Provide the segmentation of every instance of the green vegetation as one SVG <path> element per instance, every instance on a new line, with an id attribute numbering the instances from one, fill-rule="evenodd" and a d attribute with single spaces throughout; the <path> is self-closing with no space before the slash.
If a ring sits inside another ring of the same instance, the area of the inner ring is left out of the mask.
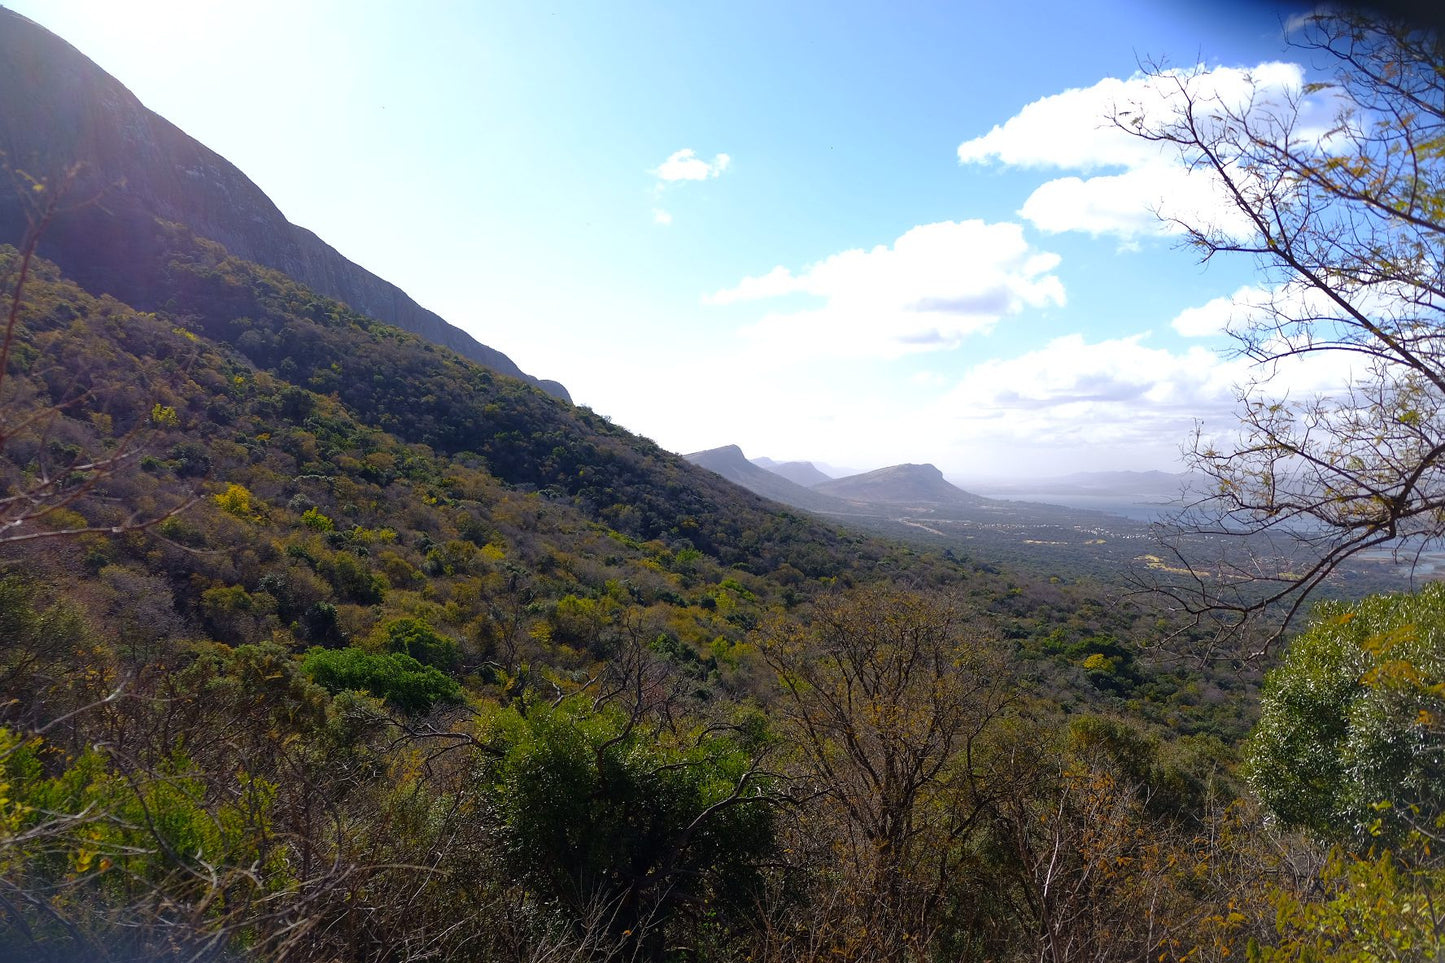
<path id="1" fill-rule="evenodd" d="M 461 690 L 457 682 L 449 678 L 432 665 L 425 665 L 408 655 L 400 653 L 371 653 L 352 647 L 331 651 L 319 647 L 308 651 L 302 662 L 302 670 L 330 693 L 348 690 L 367 692 L 389 703 L 404 713 L 427 712 L 440 702 L 459 702 Z"/>
<path id="2" fill-rule="evenodd" d="M 760 772 L 756 759 L 739 740 L 701 730 L 678 737 L 658 728 L 644 704 L 623 711 L 615 702 L 598 711 L 586 700 L 574 699 L 557 707 L 501 711 L 489 726 L 489 747 L 497 761 L 484 766 L 483 782 L 493 797 L 500 824 L 500 843 L 512 872 L 546 896 L 560 901 L 574 918 L 599 927 L 595 934 L 627 957 L 662 958 L 664 934 L 681 923 L 695 931 L 709 917 L 747 915 L 767 891 L 762 865 L 776 857 L 774 778 Z"/>
<path id="3" fill-rule="evenodd" d="M 1032 940 L 1052 892 L 1039 876 L 1040 818 L 1111 770 L 1103 755 L 1068 771 L 1070 715 L 1133 716 L 1154 753 L 1171 744 L 1164 725 L 1199 733 L 1217 769 L 1247 726 L 1248 679 L 1165 664 L 1144 648 L 1155 620 L 1059 583 L 853 534 L 773 507 L 597 418 L 323 301 L 288 281 L 166 227 L 174 287 L 153 314 L 85 293 L 36 260 L 24 290 L 8 387 L 48 417 L 6 439 L 3 463 L 13 486 L 56 457 L 96 465 L 123 446 L 130 455 L 18 529 L 79 534 L 0 544 L 5 842 L 0 842 L 6 953 L 44 960 L 112 947 L 111 959 L 197 954 L 209 945 L 256 958 L 492 958 L 560 952 L 725 959 L 760 953 L 872 953 L 894 938 L 983 957 Z M 836 757 L 819 695 L 875 670 L 893 673 L 855 755 Z M 1212 790 L 1130 809 L 1129 842 L 1179 837 L 1221 799 Z M 902 764 L 914 752 L 924 766 L 869 816 L 868 767 Z M 386 373 L 364 391 L 314 380 L 337 359 L 374 359 Z M 268 371 L 243 353 L 263 327 L 295 343 Z M 1082 891 L 1055 925 L 1105 932 L 1080 914 Z M 860 664 L 850 638 L 877 622 L 881 635 Z M 912 639 L 935 670 L 902 655 Z M 1058 833 L 1084 831 L 1072 814 Z"/>
<path id="4" fill-rule="evenodd" d="M 1269 676 L 1250 739 L 1258 665 L 1172 662 L 1156 643 L 1184 632 L 1159 612 L 1110 602 L 1102 586 L 862 536 L 769 505 L 595 416 L 348 310 L 171 225 L 157 225 L 145 305 L 85 293 L 25 250 L 0 249 L 10 294 L 0 412 L 0 957 L 31 960 L 966 960 L 1425 960 L 1441 953 L 1445 785 L 1445 590 L 1324 607 Z"/>
<path id="5" fill-rule="evenodd" d="M 1260 960 L 1431 959 L 1445 947 L 1445 869 L 1436 850 L 1445 826 L 1445 597 L 1445 587 L 1435 583 L 1417 594 L 1375 597 L 1355 605 L 1325 605 L 1266 681 L 1259 723 L 1247 746 L 1247 775 L 1258 796 L 1285 823 L 1304 828 L 1330 849 L 1324 856 L 1316 898 L 1281 888 L 1271 895 L 1279 911 L 1280 946 L 1260 953 Z"/>

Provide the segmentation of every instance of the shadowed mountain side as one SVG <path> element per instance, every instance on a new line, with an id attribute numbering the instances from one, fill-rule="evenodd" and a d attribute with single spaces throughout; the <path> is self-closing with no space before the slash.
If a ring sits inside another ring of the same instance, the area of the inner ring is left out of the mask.
<path id="1" fill-rule="evenodd" d="M 359 312 L 417 334 L 506 375 L 530 381 L 557 397 L 570 400 L 562 385 L 525 375 L 505 354 L 483 344 L 420 305 L 394 285 L 350 261 L 310 231 L 291 224 L 263 191 L 235 166 L 141 104 L 131 92 L 69 44 L 28 19 L 0 7 L 0 151 L 9 167 L 57 182 L 69 168 L 78 171 L 69 196 L 79 202 L 49 225 L 40 250 L 88 289 L 149 310 L 159 307 L 162 285 L 149 268 L 159 247 L 157 220 L 181 223 L 199 236 L 222 243 L 233 255 L 280 271 Z M 18 242 L 28 226 L 24 205 L 9 188 L 0 190 L 0 239 Z"/>
<path id="2" fill-rule="evenodd" d="M 797 484 L 809 488 L 833 480 L 833 477 L 821 471 L 810 461 L 777 462 L 767 458 L 752 459 L 754 464 L 764 468 Z"/>
<path id="3" fill-rule="evenodd" d="M 707 469 L 756 494 L 796 508 L 832 515 L 853 513 L 856 509 L 839 499 L 820 494 L 749 461 L 738 446 L 731 445 L 683 455 L 688 462 Z"/>

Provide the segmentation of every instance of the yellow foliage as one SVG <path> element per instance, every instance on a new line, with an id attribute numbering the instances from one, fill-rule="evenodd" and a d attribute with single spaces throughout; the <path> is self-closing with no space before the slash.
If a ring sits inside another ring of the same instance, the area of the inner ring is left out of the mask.
<path id="1" fill-rule="evenodd" d="M 256 518 L 256 510 L 251 492 L 242 485 L 234 483 L 229 483 L 225 491 L 213 496 L 215 503 L 225 512 L 239 518 L 250 520 Z"/>
<path id="2" fill-rule="evenodd" d="M 158 401 L 153 407 L 150 414 L 150 422 L 157 427 L 172 428 L 179 426 L 179 417 L 174 407 L 162 405 Z"/>

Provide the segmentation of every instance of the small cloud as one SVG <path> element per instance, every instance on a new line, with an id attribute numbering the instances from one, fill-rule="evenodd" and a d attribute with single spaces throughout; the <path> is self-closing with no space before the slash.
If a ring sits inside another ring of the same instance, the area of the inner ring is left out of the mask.
<path id="1" fill-rule="evenodd" d="M 1322 14 L 1328 14 L 1329 10 L 1328 5 L 1319 5 L 1309 10 L 1296 13 L 1285 19 L 1283 26 L 1283 33 L 1287 36 L 1292 36 L 1298 33 L 1311 24 L 1319 19 Z"/>
<path id="2" fill-rule="evenodd" d="M 730 166 L 731 160 L 729 154 L 719 153 L 710 162 L 698 157 L 692 149 L 684 148 L 674 153 L 665 161 L 651 172 L 662 182 L 671 183 L 682 181 L 703 181 L 720 176 Z"/>
<path id="3" fill-rule="evenodd" d="M 654 201 L 658 202 L 669 188 L 691 181 L 699 182 L 717 178 L 730 167 L 731 159 L 727 153 L 719 153 L 710 161 L 700 158 L 692 148 L 684 148 L 673 153 L 660 165 L 649 171 L 656 179 L 651 191 Z M 673 221 L 672 213 L 659 207 L 653 207 L 653 222 L 663 226 L 671 225 Z"/>

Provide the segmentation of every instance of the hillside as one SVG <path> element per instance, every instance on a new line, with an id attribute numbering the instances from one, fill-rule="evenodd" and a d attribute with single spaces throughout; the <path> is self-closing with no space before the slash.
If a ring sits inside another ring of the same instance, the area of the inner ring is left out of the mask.
<path id="1" fill-rule="evenodd" d="M 876 504 L 914 506 L 941 506 L 979 508 L 986 500 L 949 484 L 935 466 L 908 464 L 887 467 L 863 474 L 830 480 L 814 486 L 815 491 L 847 500 Z"/>
<path id="2" fill-rule="evenodd" d="M 63 474 L 67 464 L 118 449 L 140 459 L 139 469 L 102 475 L 100 488 L 64 505 L 101 529 L 122 523 L 138 498 L 179 537 L 178 580 L 169 589 L 181 614 L 198 611 L 209 565 L 230 566 L 249 551 L 226 541 L 286 541 L 285 531 L 346 548 L 343 532 L 393 530 L 384 553 L 411 560 L 406 580 L 446 572 L 430 556 L 457 533 L 473 547 L 451 548 L 492 568 L 562 579 L 536 599 L 607 592 L 608 579 L 653 587 L 673 605 L 685 603 L 679 584 L 737 581 L 755 600 L 731 614 L 747 628 L 771 605 L 791 607 L 832 586 L 900 577 L 955 587 L 1023 616 L 1018 637 L 1053 629 L 1036 610 L 1091 604 L 1085 595 L 1065 599 L 1053 587 L 1030 586 L 985 564 L 936 555 L 786 510 L 593 414 L 314 295 L 287 277 L 229 256 L 218 246 L 171 225 L 166 236 L 166 296 L 175 314 L 138 312 L 106 296 L 95 297 L 63 278 L 55 266 L 37 261 L 25 292 L 11 391 L 19 378 L 55 406 L 62 419 L 24 447 L 15 435 L 4 451 L 13 472 L 34 457 L 44 474 Z M 236 483 L 251 493 L 246 527 L 227 522 L 213 498 Z M 366 610 L 333 584 L 329 600 L 362 621 L 360 635 L 388 608 Z M 366 580 L 383 575 L 376 551 L 359 551 Z M 224 583 L 254 592 L 266 573 L 253 571 Z M 295 626 L 279 615 L 261 621 L 255 637 Z M 461 636 L 482 631 L 453 609 L 453 629 Z M 23 536 L 56 524 L 42 517 L 15 526 Z M 332 522 L 315 529 L 300 520 L 313 507 Z M 166 511 L 193 494 L 200 501 L 171 518 Z M 1132 615 L 1121 613 L 1112 630 L 1126 632 Z M 688 639 L 706 649 L 712 628 Z M 3 414 L 13 424 L 20 410 L 13 401 Z M 60 565 L 56 578 L 85 576 Z M 156 407 L 175 411 L 157 422 Z"/>
<path id="3" fill-rule="evenodd" d="M 682 457 L 693 464 L 711 471 L 759 496 L 793 507 L 816 513 L 837 515 L 854 514 L 852 508 L 844 501 L 814 492 L 772 470 L 759 466 L 748 460 L 738 446 L 733 445 L 687 454 Z"/>
<path id="4" fill-rule="evenodd" d="M 815 612 L 897 612 L 936 628 L 967 611 L 967 659 L 986 659 L 994 697 L 1047 715 L 1126 707 L 1185 730 L 1225 737 L 1241 730 L 1240 682 L 1222 673 L 1201 689 L 1195 673 L 1152 661 L 1137 645 L 1153 619 L 1061 586 L 855 534 L 784 510 L 593 415 L 314 294 L 173 225 L 163 235 L 166 312 L 146 313 L 82 290 L 45 261 L 30 266 L 3 393 L 0 480 L 11 494 L 0 549 L 0 759 L 11 788 L 35 810 L 109 812 L 123 777 L 185 833 L 216 822 L 236 829 L 182 843 L 209 860 L 230 896 L 179 931 L 157 928 L 146 893 L 191 905 L 213 884 L 189 880 L 136 821 L 35 824 L 51 849 L 103 854 L 99 876 L 17 857 L 4 880 L 42 903 L 0 927 L 0 955 L 62 960 L 94 939 L 119 959 L 159 959 L 159 933 L 189 949 L 239 928 L 249 946 L 341 957 L 375 942 L 476 940 L 485 959 L 541 938 L 500 928 L 482 892 L 564 893 L 512 863 L 477 865 L 500 857 L 488 834 L 524 832 L 499 816 L 510 744 L 559 710 L 655 776 L 704 751 L 733 793 L 751 784 L 732 767 L 789 743 L 774 674 Z M 770 859 L 792 829 L 746 829 L 763 849 L 723 848 L 727 859 Z M 463 807 L 399 831 L 405 798 Z M 272 800 L 242 813 L 234 804 L 236 779 Z M 630 712 L 648 725 L 645 742 L 619 727 Z M 327 920 L 370 933 L 338 943 Z M 16 252 L 0 248 L 0 276 L 15 278 Z M 589 837 L 605 841 L 622 822 L 605 816 Z M 314 857 L 338 874 L 294 876 Z M 684 886 L 674 916 L 705 896 Z M 466 757 L 492 776 L 462 782 Z M 728 939 L 743 940 L 742 916 L 729 916 Z M 343 839 L 327 835 L 331 819 L 353 827 Z M 155 797 L 182 776 L 186 794 Z M 19 749 L 11 732 L 44 733 Z M 768 793 L 739 812 L 764 813 Z"/>
<path id="5" fill-rule="evenodd" d="M 197 235 L 220 243 L 236 256 L 277 270 L 362 313 L 410 331 L 506 375 L 530 380 L 565 400 L 564 387 L 525 376 L 505 354 L 480 342 L 421 306 L 394 285 L 346 259 L 312 232 L 289 223 L 264 192 L 236 167 L 148 109 L 123 86 L 70 45 L 22 16 L 0 7 L 0 159 L 9 168 L 49 182 L 53 189 L 67 182 L 68 203 L 43 236 L 41 251 L 90 290 L 108 293 L 129 304 L 148 309 L 163 304 L 166 285 L 152 273 L 159 262 L 157 221 L 181 223 Z M 27 211 L 15 192 L 0 189 L 0 239 L 17 242 L 27 226 Z M 501 337 L 505 328 L 489 325 Z"/>
<path id="6" fill-rule="evenodd" d="M 1269 520 L 1252 538 L 1208 520 L 1173 543 L 1130 518 L 979 492 L 919 463 L 824 480 L 810 463 L 750 462 L 736 445 L 679 457 L 527 376 L 287 220 L 240 171 L 158 117 L 63 42 L 0 10 L 0 136 L 15 183 L 0 205 L 0 960 L 30 963 L 1093 963 L 1445 959 L 1445 772 L 1445 585 L 1301 611 L 1298 636 L 1253 650 L 1239 622 L 1274 573 L 1323 574 L 1281 540 L 1317 544 L 1302 516 L 1378 542 L 1376 559 L 1336 570 L 1322 590 L 1354 593 L 1445 562 L 1445 552 L 1398 553 L 1390 519 L 1426 518 L 1432 504 L 1378 498 L 1402 473 L 1364 464 L 1363 514 L 1345 494 Z M 700 219 L 786 173 L 743 141 L 681 149 L 651 171 L 633 161 L 625 113 L 670 130 L 658 99 L 618 96 L 604 57 L 571 74 L 489 14 L 468 22 L 456 32 L 499 82 L 544 83 L 604 96 L 596 131 L 532 110 L 530 128 L 562 127 L 588 149 L 540 152 L 478 110 L 525 171 L 505 188 L 540 173 L 588 246 L 581 258 L 525 204 L 550 249 L 512 280 L 565 278 L 594 331 L 627 339 L 588 279 L 627 238 L 600 209 L 569 203 L 559 169 L 585 166 L 589 198 L 622 182 L 635 228 L 660 245 L 631 281 L 695 287 L 679 264 L 744 236 Z M 771 269 L 706 298 L 711 305 L 782 296 L 807 313 L 785 341 L 821 360 L 815 329 L 864 361 L 900 359 L 860 335 L 904 335 L 896 344 L 944 348 L 991 311 L 1031 317 L 988 294 L 1009 237 L 934 250 L 932 238 L 980 221 L 941 223 L 800 267 L 750 246 Z M 1427 175 L 1443 155 L 1408 109 L 1375 118 L 1367 108 L 1445 93 L 1439 42 L 1344 10 L 1305 17 L 1293 41 L 1364 72 L 1356 157 L 1284 178 L 1283 220 L 1318 173 L 1324 212 L 1393 183 L 1375 161 L 1415 157 L 1406 192 L 1427 219 L 1444 209 Z M 1421 452 L 1435 410 L 1400 411 L 1397 391 L 1304 401 L 1302 431 L 1338 428 L 1361 455 Z M 1014 494 L 1153 499 L 1179 476 L 1123 472 L 1049 479 Z M 1200 146 L 1298 166 L 1268 127 L 1223 105 L 1210 122 L 1228 135 Z M 1017 301 L 1050 317 L 1066 303 L 1053 265 L 1019 234 Z M 350 51 L 330 10 L 303 30 L 310 9 L 258 24 L 267 39 Z M 973 406 L 1055 456 L 1070 439 L 960 382 Z M 1067 397 L 1079 419 L 1156 394 L 1091 380 Z M 1261 435 L 1264 473 L 1210 488 L 1223 503 L 1275 485 L 1281 437 Z M 379 48 L 401 59 L 438 35 L 409 8 Z M 1038 417 L 1065 418 L 1006 365 L 985 378 Z M 846 17 L 826 31 L 885 54 L 928 50 L 916 28 L 895 48 Z M 1083 336 L 1030 346 L 1027 367 L 1063 387 L 1051 353 L 1095 354 Z M 589 51 L 659 38 L 632 19 L 581 32 Z M 517 22 L 549 47 L 580 20 L 576 8 Z M 1145 72 L 1188 98 L 1216 89 L 1205 69 Z M 1157 357 L 1127 338 L 1096 345 L 1119 372 Z M 1246 427 L 1295 426 L 1291 411 L 1251 396 Z M 1349 70 L 1283 107 L 1351 99 Z M 872 416 L 856 404 L 812 409 L 860 432 Z M 848 360 L 830 387 L 855 392 L 869 369 Z M 683 42 L 675 50 L 698 77 L 726 78 Z M 659 397 L 655 364 L 625 387 Z M 882 106 L 896 101 L 876 71 L 862 78 Z M 702 112 L 674 69 L 675 107 Z M 1200 138 L 1199 129 L 1145 127 L 1143 136 Z M 956 391 L 930 376 L 911 381 L 920 396 Z M 520 303 L 486 287 L 462 303 Z M 778 384 L 816 394 L 830 386 L 810 378 Z M 960 297 L 921 297 L 939 279 Z M 372 79 L 391 65 L 355 58 Z M 268 48 L 247 69 L 279 66 Z"/>
<path id="7" fill-rule="evenodd" d="M 768 458 L 761 457 L 752 459 L 753 463 L 785 478 L 799 485 L 810 488 L 818 484 L 831 480 L 833 476 L 827 474 L 820 470 L 810 461 L 777 462 Z"/>

